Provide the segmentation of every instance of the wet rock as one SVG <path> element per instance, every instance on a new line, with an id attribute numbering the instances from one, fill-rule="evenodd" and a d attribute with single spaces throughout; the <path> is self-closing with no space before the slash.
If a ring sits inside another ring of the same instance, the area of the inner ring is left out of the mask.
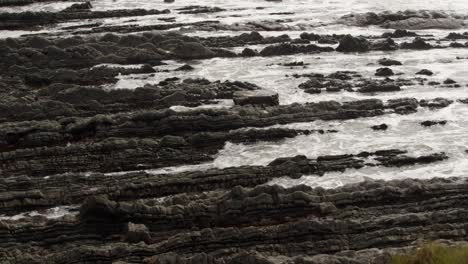
<path id="1" fill-rule="evenodd" d="M 294 45 L 286 43 L 282 44 L 281 44 L 269 46 L 260 51 L 260 55 L 265 56 L 272 56 L 289 55 L 303 53 L 310 53 L 329 52 L 333 51 L 333 48 L 329 47 L 322 47 L 315 45 L 312 44 L 303 46 L 304 45 Z"/>
<path id="2" fill-rule="evenodd" d="M 461 28 L 464 24 L 462 16 L 454 16 L 444 13 L 434 11 L 430 12 L 424 11 L 414 11 L 406 10 L 408 11 L 388 12 L 389 11 L 378 13 L 371 12 L 360 14 L 351 14 L 343 16 L 339 21 L 348 25 L 365 27 L 371 25 L 378 25 L 385 28 L 389 28 L 405 30 L 440 29 L 454 29 Z"/>
<path id="3" fill-rule="evenodd" d="M 441 152 L 443 153 L 436 153 L 417 157 L 399 156 L 380 157 L 374 158 L 379 161 L 385 166 L 396 166 L 398 167 L 411 165 L 418 164 L 424 164 L 431 163 L 448 159 L 448 157 L 445 153 Z"/>
<path id="4" fill-rule="evenodd" d="M 5 0 L 1 2 L 0 3 L 0 7 L 11 6 L 23 6 L 28 5 L 34 3 L 34 0 Z"/>
<path id="5" fill-rule="evenodd" d="M 321 89 L 319 88 L 308 88 L 304 89 L 305 94 L 306 93 L 313 94 L 319 94 L 321 93 Z"/>
<path id="6" fill-rule="evenodd" d="M 350 35 L 347 35 L 341 39 L 339 45 L 336 50 L 340 52 L 365 52 L 369 50 L 369 44 L 367 40 L 363 38 L 357 38 Z"/>
<path id="7" fill-rule="evenodd" d="M 451 40 L 468 39 L 468 32 L 460 33 L 459 33 L 452 32 L 448 34 L 445 38 Z"/>
<path id="8" fill-rule="evenodd" d="M 453 43 L 450 43 L 449 47 L 454 48 L 463 48 L 467 47 L 465 42 L 465 44 L 464 44 L 456 42 L 451 42 Z"/>
<path id="9" fill-rule="evenodd" d="M 387 101 L 386 107 L 387 107 L 394 110 L 396 112 L 394 113 L 403 114 L 407 114 L 416 113 L 419 105 L 417 99 L 413 98 L 401 98 L 397 99 L 391 99 Z"/>
<path id="10" fill-rule="evenodd" d="M 384 84 L 386 83 L 381 84 L 375 83 L 370 83 L 372 84 L 368 84 L 358 89 L 358 92 L 365 93 L 384 92 L 390 92 L 399 91 L 401 90 L 400 86 L 393 84 Z"/>
<path id="11" fill-rule="evenodd" d="M 387 32 L 382 34 L 382 38 L 397 38 L 410 37 L 414 37 L 418 35 L 414 32 L 408 31 L 404 29 L 398 29 L 393 32 Z"/>
<path id="12" fill-rule="evenodd" d="M 446 85 L 456 84 L 457 82 L 452 79 L 448 78 L 442 82 Z"/>
<path id="13" fill-rule="evenodd" d="M 194 42 L 186 42 L 179 44 L 173 51 L 173 52 L 178 58 L 183 59 L 191 60 L 192 59 L 204 59 L 211 58 L 215 56 L 215 53 L 211 50 L 203 46 L 202 44 Z"/>
<path id="14" fill-rule="evenodd" d="M 391 59 L 383 58 L 381 59 L 379 59 L 378 63 L 383 66 L 399 66 L 403 64 L 399 61 Z"/>
<path id="15" fill-rule="evenodd" d="M 129 222 L 127 228 L 126 240 L 130 243 L 135 243 L 144 242 L 148 244 L 151 242 L 151 237 L 149 233 L 149 229 L 143 224 L 136 224 Z"/>
<path id="16" fill-rule="evenodd" d="M 431 19 L 421 18 L 413 17 L 415 18 L 409 18 L 405 20 L 397 21 L 390 21 L 386 22 L 383 26 L 387 28 L 402 29 L 420 30 L 429 29 L 457 29 L 463 27 L 463 20 L 454 18 L 435 18 Z"/>
<path id="17" fill-rule="evenodd" d="M 398 44 L 396 44 L 394 40 L 390 38 L 388 38 L 384 40 L 380 40 L 372 42 L 371 41 L 370 48 L 372 50 L 391 51 L 399 48 Z"/>
<path id="18" fill-rule="evenodd" d="M 304 89 L 308 93 L 320 93 L 321 89 L 324 88 L 328 91 L 333 92 L 339 91 L 344 89 L 349 91 L 351 88 L 351 84 L 346 81 L 353 78 L 346 72 L 336 72 L 326 76 L 321 75 L 309 76 L 309 80 L 299 85 L 299 89 Z"/>
<path id="19" fill-rule="evenodd" d="M 304 32 L 300 34 L 300 38 L 303 39 L 313 41 L 317 41 L 321 38 L 320 35 L 313 33 Z"/>
<path id="20" fill-rule="evenodd" d="M 123 17 L 140 16 L 164 14 L 170 13 L 170 10 L 156 10 L 134 9 L 126 9 L 102 11 L 89 11 L 86 3 L 82 4 L 78 4 L 71 9 L 66 10 L 59 12 L 32 12 L 10 13 L 4 13 L 0 14 L 0 29 L 9 30 L 16 30 L 29 28 L 37 26 L 42 26 L 79 19 L 95 19 L 106 18 Z"/>
<path id="21" fill-rule="evenodd" d="M 235 92 L 233 98 L 235 104 L 238 105 L 253 105 L 272 106 L 279 105 L 279 98 L 278 94 L 265 91 L 243 91 L 241 92 Z"/>
<path id="22" fill-rule="evenodd" d="M 307 63 L 302 62 L 304 61 L 295 61 L 293 62 L 292 62 L 280 64 L 279 65 L 287 67 L 292 67 L 305 66 L 309 64 Z"/>
<path id="23" fill-rule="evenodd" d="M 329 92 L 339 92 L 343 89 L 340 87 L 326 87 L 326 91 Z"/>
<path id="24" fill-rule="evenodd" d="M 426 121 L 420 123 L 420 124 L 425 127 L 430 127 L 436 125 L 444 125 L 448 122 L 446 120 L 440 121 L 434 121 L 428 120 Z"/>
<path id="25" fill-rule="evenodd" d="M 248 48 L 246 48 L 242 51 L 241 55 L 245 57 L 251 57 L 258 56 L 261 54 L 259 53 L 255 50 Z"/>
<path id="26" fill-rule="evenodd" d="M 74 12 L 89 11 L 92 7 L 91 3 L 89 2 L 83 2 L 85 3 L 80 3 L 74 4 L 69 7 L 68 7 L 61 11 L 62 12 Z"/>
<path id="27" fill-rule="evenodd" d="M 385 76 L 390 76 L 394 75 L 393 71 L 389 68 L 385 67 L 386 68 L 380 68 L 376 70 L 375 76 L 382 76 L 387 77 Z"/>
<path id="28" fill-rule="evenodd" d="M 190 65 L 186 64 L 182 65 L 184 66 L 179 67 L 176 69 L 174 70 L 177 71 L 191 71 L 195 69 Z"/>
<path id="29" fill-rule="evenodd" d="M 105 255 L 98 252 L 104 249 L 106 258 L 116 262 L 123 251 L 135 261 L 141 262 L 149 256 L 153 256 L 150 261 L 189 261 L 195 263 L 217 260 L 221 263 L 248 263 L 269 263 L 271 256 L 266 257 L 256 241 L 280 251 L 291 251 L 300 245 L 301 251 L 289 256 L 281 256 L 282 260 L 288 259 L 293 263 L 303 263 L 304 259 L 317 261 L 312 263 L 325 263 L 331 260 L 344 261 L 334 263 L 349 263 L 350 259 L 359 264 L 367 263 L 381 252 L 393 248 L 382 242 L 392 240 L 391 245 L 404 246 L 415 241 L 423 235 L 433 235 L 434 227 L 438 230 L 435 237 L 444 237 L 448 236 L 463 239 L 464 222 L 459 216 L 464 209 L 453 208 L 453 204 L 463 204 L 463 188 L 457 188 L 456 182 L 463 179 L 438 179 L 421 181 L 408 179 L 388 182 L 372 180 L 331 190 L 301 186 L 288 189 L 275 186 L 260 186 L 252 189 L 237 187 L 230 192 L 222 193 L 212 193 L 205 197 L 187 196 L 194 201 L 189 205 L 176 203 L 177 199 L 169 198 L 165 205 L 153 205 L 148 201 L 139 204 L 133 201 L 121 202 L 121 207 L 113 205 L 116 215 L 139 220 L 145 223 L 153 234 L 152 239 L 159 239 L 158 243 L 150 247 L 143 244 L 128 245 L 119 243 L 116 247 L 113 243 L 103 246 L 72 247 L 65 252 L 50 250 L 47 255 L 39 255 L 35 257 L 44 263 L 50 253 L 57 260 L 84 259 L 88 260 Z M 87 228 L 79 229 L 83 222 L 92 227 L 102 230 L 111 230 L 110 235 L 120 235 L 119 222 L 111 220 L 111 216 L 99 216 L 94 218 L 90 215 L 82 222 L 76 220 L 40 222 L 37 228 L 31 228 L 29 232 L 33 233 L 36 241 L 42 241 L 39 230 L 45 227 L 50 231 L 48 235 L 54 237 L 59 236 L 59 231 L 69 233 L 80 231 L 84 236 L 89 233 Z M 9 241 L 19 241 L 28 234 L 22 231 L 21 224 L 11 223 L 5 228 L 15 234 Z M 371 239 L 377 227 L 386 234 L 385 238 L 376 241 Z M 7 255 L 11 259 L 20 260 L 25 259 L 25 254 L 11 252 L 15 256 Z M 221 255 L 215 253 L 235 246 L 237 249 Z M 337 238 L 347 236 L 344 246 L 340 240 L 330 240 L 330 235 Z M 412 213 L 395 213 L 395 208 L 404 208 Z M 185 249 L 197 247 L 203 254 Z M 374 215 L 373 221 L 365 221 L 367 215 Z M 380 246 L 379 250 L 372 251 L 367 248 Z M 389 222 L 393 222 L 392 228 L 384 228 Z M 364 235 L 371 242 L 362 243 Z M 317 215 L 313 220 L 306 215 Z M 330 243 L 334 244 L 333 251 L 330 251 Z M 248 228 L 261 224 L 261 228 Z M 300 229 L 301 236 L 294 236 Z M 446 228 L 439 227 L 449 222 Z M 417 234 L 409 236 L 411 230 Z M 358 253 L 363 248 L 366 252 Z M 365 204 L 373 204 L 372 208 Z M 414 225 L 419 228 L 414 231 Z"/>
<path id="30" fill-rule="evenodd" d="M 425 42 L 424 39 L 420 38 L 421 37 L 416 37 L 411 43 L 405 42 L 400 45 L 401 48 L 404 49 L 412 49 L 421 50 L 430 49 L 434 47 L 430 44 Z"/>
<path id="31" fill-rule="evenodd" d="M 388 125 L 386 124 L 379 124 L 381 125 L 377 125 L 370 127 L 374 130 L 386 130 L 388 129 Z"/>
<path id="32" fill-rule="evenodd" d="M 214 13 L 218 12 L 225 11 L 225 9 L 218 7 L 214 7 L 202 6 L 194 5 L 192 6 L 188 6 L 176 9 L 177 10 L 178 10 L 180 14 L 191 14 L 210 13 Z"/>
<path id="33" fill-rule="evenodd" d="M 453 100 L 451 100 L 443 98 L 434 98 L 436 99 L 426 100 L 420 100 L 419 105 L 420 103 L 420 106 L 432 108 L 444 108 L 448 106 L 453 103 Z"/>
<path id="34" fill-rule="evenodd" d="M 433 74 L 433 72 L 427 69 L 423 69 L 421 70 L 416 73 L 417 75 L 421 75 L 432 76 Z"/>
<path id="35" fill-rule="evenodd" d="M 319 40 L 318 39 L 318 43 L 323 44 L 336 44 L 340 42 L 334 37 L 332 36 L 321 36 Z"/>

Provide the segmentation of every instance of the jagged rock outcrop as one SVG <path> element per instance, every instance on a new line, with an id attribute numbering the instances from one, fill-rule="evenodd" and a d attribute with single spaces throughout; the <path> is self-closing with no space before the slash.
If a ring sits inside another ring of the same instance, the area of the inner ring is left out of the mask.
<path id="1" fill-rule="evenodd" d="M 208 259 L 222 261 L 233 259 L 271 259 L 282 255 L 287 259 L 297 259 L 304 255 L 317 260 L 329 254 L 331 259 L 358 261 L 366 251 L 374 258 L 378 256 L 383 260 L 389 260 L 390 254 L 377 254 L 368 249 L 377 248 L 391 251 L 395 248 L 409 246 L 421 238 L 462 240 L 466 235 L 467 183 L 464 178 L 424 180 L 368 181 L 363 183 L 327 190 L 320 188 L 313 189 L 303 186 L 287 189 L 276 186 L 260 186 L 252 189 L 237 187 L 228 192 L 215 192 L 200 196 L 173 196 L 161 202 L 147 201 L 117 203 L 102 196 L 90 198 L 84 203 L 78 216 L 68 216 L 53 220 L 38 219 L 34 222 L 27 220 L 23 222 L 8 220 L 0 225 L 1 257 L 7 260 L 14 259 L 18 263 L 27 263 L 34 254 L 36 262 L 52 261 L 56 263 L 75 261 L 81 262 L 102 259 L 109 261 L 128 261 L 139 262 L 164 260 L 171 256 L 183 261 L 179 256 L 190 258 L 197 264 Z M 20 254 L 7 249 L 20 243 L 34 243 L 37 247 L 28 247 Z M 62 244 L 62 251 L 44 247 L 51 241 Z M 80 240 L 94 241 L 89 246 L 77 245 Z M 107 243 L 103 245 L 102 238 L 107 238 Z M 130 242 L 146 241 L 136 244 Z M 219 256 L 218 251 L 225 251 Z"/>
<path id="2" fill-rule="evenodd" d="M 362 26 L 377 25 L 385 28 L 389 28 L 405 30 L 440 29 L 454 29 L 461 28 L 464 24 L 464 20 L 463 16 L 455 15 L 450 15 L 442 12 L 432 11 L 416 11 L 406 10 L 408 11 L 389 12 L 375 13 L 371 12 L 360 14 L 355 14 L 355 13 L 343 16 L 339 21 L 348 25 Z"/>

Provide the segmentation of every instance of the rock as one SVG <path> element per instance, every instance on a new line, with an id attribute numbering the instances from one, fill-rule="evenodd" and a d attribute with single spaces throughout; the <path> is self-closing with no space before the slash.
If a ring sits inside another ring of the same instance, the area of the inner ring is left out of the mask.
<path id="1" fill-rule="evenodd" d="M 197 14 L 210 13 L 214 13 L 218 12 L 225 11 L 225 9 L 218 7 L 205 6 L 193 5 L 189 5 L 191 6 L 187 6 L 175 9 L 181 14 Z"/>
<path id="2" fill-rule="evenodd" d="M 186 42 L 179 44 L 173 51 L 173 52 L 178 58 L 183 59 L 189 60 L 196 59 L 204 59 L 211 58 L 215 56 L 215 53 L 211 50 L 203 46 L 202 44 L 194 42 Z"/>
<path id="3" fill-rule="evenodd" d="M 313 41 L 317 41 L 321 38 L 320 35 L 314 33 L 310 33 L 304 32 L 300 34 L 300 38 L 303 39 Z"/>
<path id="4" fill-rule="evenodd" d="M 321 36 L 319 40 L 318 39 L 318 43 L 323 44 L 335 44 L 339 43 L 339 41 L 333 37 L 331 36 Z"/>
<path id="5" fill-rule="evenodd" d="M 388 129 L 388 125 L 384 124 L 379 124 L 381 125 L 377 125 L 370 127 L 374 130 L 386 130 Z"/>
<path id="6" fill-rule="evenodd" d="M 91 3 L 89 2 L 83 2 L 85 3 L 80 3 L 74 4 L 69 7 L 68 7 L 61 11 L 62 12 L 74 12 L 89 11 L 92 7 Z"/>
<path id="7" fill-rule="evenodd" d="M 379 60 L 378 63 L 383 66 L 399 66 L 403 64 L 399 61 L 391 59 L 383 58 Z"/>
<path id="8" fill-rule="evenodd" d="M 272 106 L 279 105 L 279 98 L 278 94 L 265 91 L 242 91 L 240 92 L 235 92 L 233 98 L 235 104 L 238 105 L 253 105 Z"/>
<path id="9" fill-rule="evenodd" d="M 405 30 L 406 29 L 412 30 L 433 29 L 456 29 L 462 27 L 464 23 L 464 19 L 460 16 L 452 15 L 438 12 L 414 11 L 406 10 L 408 11 L 389 12 L 387 11 L 379 13 L 370 12 L 361 14 L 356 14 L 354 13 L 343 16 L 339 21 L 348 25 L 365 27 L 371 25 L 378 25 L 384 28 L 389 28 Z"/>
<path id="10" fill-rule="evenodd" d="M 449 78 L 447 78 L 443 83 L 447 85 L 456 84 L 457 82 Z"/>
<path id="11" fill-rule="evenodd" d="M 245 57 L 250 57 L 259 56 L 260 54 L 255 50 L 249 48 L 245 48 L 242 52 L 241 55 Z"/>
<path id="12" fill-rule="evenodd" d="M 308 65 L 309 64 L 302 62 L 304 61 L 296 61 L 292 62 L 280 64 L 279 65 L 287 67 L 295 67 Z"/>
<path id="13" fill-rule="evenodd" d="M 363 38 L 357 38 L 350 35 L 347 35 L 341 39 L 339 45 L 336 50 L 340 52 L 365 52 L 369 50 L 369 44 L 367 40 Z"/>
<path id="14" fill-rule="evenodd" d="M 433 72 L 427 69 L 423 69 L 421 70 L 416 73 L 417 75 L 421 75 L 432 76 L 433 74 Z"/>
<path id="15" fill-rule="evenodd" d="M 148 228 L 143 224 L 136 224 L 129 222 L 127 226 L 127 228 L 126 241 L 130 243 L 135 243 L 144 242 L 148 244 L 151 243 L 151 236 L 150 236 Z"/>
<path id="16" fill-rule="evenodd" d="M 264 39 L 264 37 L 259 33 L 255 31 L 250 32 L 252 33 L 244 33 L 240 35 L 239 34 L 239 39 L 245 43 L 254 43 L 265 40 Z"/>
<path id="17" fill-rule="evenodd" d="M 308 89 L 304 89 L 305 94 L 306 93 L 313 94 L 319 94 L 321 93 L 321 89 L 319 88 L 306 88 Z"/>
<path id="18" fill-rule="evenodd" d="M 11 6 L 23 6 L 28 5 L 34 3 L 34 0 L 2 0 L 4 1 L 0 2 L 0 7 Z"/>
<path id="19" fill-rule="evenodd" d="M 403 49 L 412 49 L 421 50 L 430 49 L 434 47 L 430 44 L 425 42 L 424 39 L 420 38 L 421 37 L 417 37 L 410 43 L 405 42 L 400 45 L 400 47 Z"/>
<path id="20" fill-rule="evenodd" d="M 428 121 L 430 120 L 419 123 L 423 126 L 428 127 L 436 125 L 444 125 L 448 122 L 444 120 L 442 121 Z"/>
<path id="21" fill-rule="evenodd" d="M 463 19 L 447 18 L 442 18 L 432 19 L 413 17 L 414 18 L 409 18 L 405 20 L 395 21 L 388 21 L 381 25 L 386 28 L 403 29 L 415 30 L 436 29 L 458 29 L 463 27 Z"/>
<path id="22" fill-rule="evenodd" d="M 413 98 L 399 98 L 397 99 L 391 99 L 387 101 L 386 107 L 393 109 L 396 113 L 401 114 L 408 114 L 417 112 L 417 108 L 419 107 L 419 101 Z"/>
<path id="23" fill-rule="evenodd" d="M 400 86 L 393 84 L 386 84 L 370 83 L 372 84 L 368 84 L 358 89 L 358 92 L 365 93 L 384 92 L 390 92 L 399 91 L 401 90 Z"/>
<path id="24" fill-rule="evenodd" d="M 389 68 L 385 67 L 386 68 L 380 68 L 376 70 L 375 76 L 382 76 L 387 77 L 385 76 L 390 76 L 394 75 L 393 71 Z"/>
<path id="25" fill-rule="evenodd" d="M 398 29 L 393 32 L 390 33 L 388 32 L 382 34 L 382 38 L 396 38 L 411 37 L 416 36 L 418 35 L 414 32 L 408 31 L 404 29 Z"/>
<path id="26" fill-rule="evenodd" d="M 0 29 L 7 30 L 17 30 L 40 26 L 44 26 L 58 23 L 62 23 L 74 20 L 99 19 L 139 16 L 154 15 L 167 14 L 171 12 L 168 10 L 140 9 L 121 9 L 101 11 L 93 11 L 89 10 L 89 4 L 85 3 L 80 4 L 76 4 L 70 9 L 65 9 L 59 12 L 31 11 L 12 13 L 0 13 Z"/>
<path id="27" fill-rule="evenodd" d="M 315 45 L 311 44 L 307 45 L 295 45 L 287 43 L 282 43 L 284 44 L 273 45 L 265 47 L 260 53 L 260 55 L 265 56 L 274 56 L 289 55 L 303 53 L 310 53 L 329 52 L 333 51 L 333 48 L 329 47 L 322 47 Z"/>
<path id="28" fill-rule="evenodd" d="M 419 102 L 420 106 L 424 107 L 435 108 L 443 108 L 448 106 L 453 103 L 453 100 L 451 100 L 443 98 L 434 98 L 436 99 L 426 100 L 422 100 Z"/>
<path id="29" fill-rule="evenodd" d="M 371 41 L 370 48 L 372 50 L 391 51 L 398 49 L 398 44 L 396 44 L 394 40 L 390 38 L 388 38 L 384 40 L 380 40 L 372 42 Z"/>
<path id="30" fill-rule="evenodd" d="M 445 38 L 451 40 L 468 39 L 468 32 L 460 33 L 459 33 L 452 32 L 448 34 Z"/>
<path id="31" fill-rule="evenodd" d="M 326 87 L 326 91 L 329 92 L 338 92 L 342 90 L 342 88 L 340 87 Z"/>
<path id="32" fill-rule="evenodd" d="M 177 71 L 191 71 L 195 69 L 190 65 L 186 64 L 182 65 L 184 66 L 179 67 L 176 69 L 174 70 Z"/>

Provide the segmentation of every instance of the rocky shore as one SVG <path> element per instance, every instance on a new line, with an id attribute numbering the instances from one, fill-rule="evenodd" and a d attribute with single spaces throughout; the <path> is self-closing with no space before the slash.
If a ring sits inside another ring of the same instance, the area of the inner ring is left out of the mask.
<path id="1" fill-rule="evenodd" d="M 413 10 L 339 13 L 332 21 L 317 23 L 282 1 L 257 1 L 253 4 L 185 4 L 179 0 L 140 5 L 102 0 L 88 2 L 28 0 L 0 0 L 0 96 L 0 263 L 144 263 L 171 264 L 271 263 L 390 264 L 393 255 L 415 249 L 421 242 L 438 240 L 450 246 L 468 242 L 468 182 L 465 175 L 468 87 L 466 73 L 468 42 L 467 14 L 444 11 Z M 359 33 L 362 28 L 375 30 L 367 34 Z M 334 181 L 330 188 L 324 181 Z"/>

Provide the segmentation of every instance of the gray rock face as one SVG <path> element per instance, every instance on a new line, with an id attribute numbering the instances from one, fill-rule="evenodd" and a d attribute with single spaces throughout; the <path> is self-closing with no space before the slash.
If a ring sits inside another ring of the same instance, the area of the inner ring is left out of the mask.
<path id="1" fill-rule="evenodd" d="M 403 20 L 399 21 L 387 21 L 381 25 L 386 28 L 399 29 L 417 30 L 432 29 L 458 29 L 463 27 L 464 23 L 462 19 L 448 18 L 429 18 L 431 19 L 414 17 Z"/>
<path id="2" fill-rule="evenodd" d="M 343 152 L 331 143 L 325 152 L 339 155 L 282 155 L 250 165 L 226 167 L 223 160 L 231 150 L 276 144 L 313 144 L 309 139 L 356 137 L 356 129 L 374 136 L 389 136 L 401 127 L 391 118 L 423 111 L 425 116 L 455 102 L 445 98 L 414 99 L 399 96 L 414 88 L 459 88 L 465 85 L 463 77 L 447 79 L 439 66 L 434 79 L 406 70 L 415 68 L 413 56 L 408 56 L 404 66 L 392 58 L 404 58 L 415 50 L 440 49 L 430 54 L 463 52 L 468 33 L 454 32 L 441 38 L 408 29 L 458 28 L 464 17 L 439 12 L 413 11 L 358 14 L 341 18 L 343 23 L 396 29 L 377 35 L 355 36 L 343 34 L 304 32 L 322 24 L 297 22 L 298 14 L 281 9 L 285 2 L 232 9 L 232 5 L 203 6 L 165 0 L 158 3 L 172 10 L 106 8 L 96 2 L 64 3 L 61 12 L 0 13 L 0 29 L 33 31 L 17 38 L 0 39 L 0 239 L 0 263 L 39 264 L 137 263 L 178 264 L 390 264 L 392 255 L 417 247 L 421 241 L 445 240 L 450 246 L 467 239 L 468 221 L 468 182 L 466 178 L 407 179 L 379 181 L 369 179 L 335 189 L 313 188 L 302 185 L 286 188 L 271 186 L 272 182 L 294 181 L 329 176 L 336 173 L 345 178 L 358 171 L 412 170 L 417 166 L 439 166 L 454 158 L 452 151 L 414 154 L 414 146 L 398 149 L 372 146 Z M 278 71 L 270 83 L 279 87 L 261 87 L 246 81 L 215 81 L 217 71 L 224 71 L 221 77 L 263 78 L 244 71 L 229 73 L 232 61 Z M 450 128 L 458 122 L 435 117 L 414 121 L 425 134 Z M 0 6 L 30 5 L 44 0 L 0 0 Z M 279 104 L 302 94 L 307 92 L 301 103 Z M 211 62 L 221 68 L 201 79 Z M 40 8 L 55 8 L 57 3 L 36 4 Z M 313 129 L 294 129 L 303 125 L 328 127 Z M 319 101 L 321 96 L 339 98 L 335 101 Z M 351 68 L 376 70 L 375 75 Z M 287 98 L 279 98 L 287 91 L 297 94 Z M 457 56 L 457 64 L 466 58 Z M 134 82 L 142 83 L 135 90 Z M 388 59 L 378 59 L 383 53 Z M 383 116 L 386 124 L 378 121 Z"/>
<path id="3" fill-rule="evenodd" d="M 233 96 L 234 103 L 237 105 L 254 105 L 271 106 L 275 106 L 279 105 L 279 98 L 278 94 L 265 91 L 238 91 L 240 92 L 235 92 Z"/>
<path id="4" fill-rule="evenodd" d="M 399 61 L 385 58 L 383 58 L 379 60 L 378 63 L 383 66 L 399 66 L 403 64 Z"/>
<path id="5" fill-rule="evenodd" d="M 192 42 L 189 42 L 178 45 L 173 51 L 173 52 L 178 58 L 185 59 L 202 59 L 214 57 L 215 53 L 209 49 L 205 47 L 199 43 Z"/>
<path id="6" fill-rule="evenodd" d="M 209 260 L 216 262 L 254 261 L 252 263 L 269 263 L 268 260 L 288 260 L 293 263 L 303 263 L 304 258 L 319 263 L 330 260 L 334 263 L 363 263 L 387 263 L 395 247 L 405 248 L 422 237 L 435 239 L 440 238 L 463 239 L 466 234 L 467 220 L 463 216 L 467 210 L 465 201 L 468 184 L 466 179 L 452 178 L 427 180 L 369 181 L 336 189 L 327 190 L 302 186 L 286 189 L 276 186 L 260 186 L 255 188 L 235 187 L 228 191 L 216 191 L 200 195 L 186 194 L 169 197 L 164 202 L 154 203 L 152 199 L 135 202 L 116 202 L 101 196 L 89 198 L 83 205 L 78 216 L 49 220 L 39 218 L 34 221 L 17 222 L 8 220 L 0 225 L 0 232 L 4 234 L 0 240 L 0 253 L 4 259 L 14 258 L 17 263 L 25 263 L 31 260 L 30 255 L 43 252 L 35 257 L 37 263 L 49 261 L 63 262 L 76 260 L 87 261 L 100 257 L 115 262 L 128 260 L 128 256 L 138 263 L 145 259 L 153 263 L 171 259 L 177 263 L 204 263 Z M 36 244 L 22 252 L 8 252 L 4 246 L 26 243 Z M 51 238 L 67 247 L 65 250 L 41 249 Z M 86 239 L 95 241 L 94 246 L 82 246 L 74 239 Z M 105 245 L 99 242 L 104 238 L 111 242 Z M 42 230 L 48 230 L 47 236 Z M 219 256 L 220 251 L 226 252 Z"/>
<path id="7" fill-rule="evenodd" d="M 367 40 L 366 39 L 353 37 L 350 35 L 348 35 L 343 38 L 342 38 L 338 47 L 336 50 L 340 52 L 364 52 L 369 50 L 369 44 Z"/>
<path id="8" fill-rule="evenodd" d="M 436 29 L 454 29 L 461 28 L 464 24 L 464 19 L 460 16 L 455 16 L 439 12 L 418 11 L 414 11 L 406 10 L 408 11 L 388 12 L 376 13 L 370 12 L 362 14 L 351 14 L 343 16 L 340 20 L 343 23 L 348 25 L 361 26 L 378 25 L 385 28 L 390 28 L 394 29 L 407 30 Z"/>
<path id="9" fill-rule="evenodd" d="M 401 89 L 398 85 L 390 84 L 369 84 L 359 89 L 358 91 L 362 93 L 385 92 L 389 92 L 400 91 Z"/>

